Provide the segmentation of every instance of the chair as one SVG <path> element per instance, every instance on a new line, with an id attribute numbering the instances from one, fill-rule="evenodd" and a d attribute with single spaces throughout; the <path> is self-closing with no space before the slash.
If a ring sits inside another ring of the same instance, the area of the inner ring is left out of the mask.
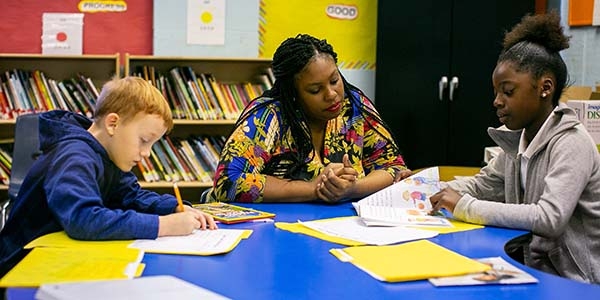
<path id="1" fill-rule="evenodd" d="M 438 166 L 440 181 L 450 181 L 456 179 L 456 176 L 473 176 L 479 173 L 481 169 L 480 167 L 456 166 L 447 166 Z M 413 170 L 413 174 L 415 174 L 427 168 L 418 168 L 420 169 Z"/>
<path id="2" fill-rule="evenodd" d="M 439 166 L 439 173 L 441 181 L 449 181 L 454 180 L 456 176 L 473 176 L 479 173 L 481 168 L 479 167 L 456 166 Z"/>
<path id="3" fill-rule="evenodd" d="M 2 204 L 0 212 L 0 229 L 4 226 L 10 210 L 11 204 L 16 198 L 22 183 L 31 166 L 41 153 L 39 149 L 39 135 L 38 114 L 27 114 L 17 117 L 16 121 L 14 138 L 13 157 L 8 192 L 8 199 Z"/>

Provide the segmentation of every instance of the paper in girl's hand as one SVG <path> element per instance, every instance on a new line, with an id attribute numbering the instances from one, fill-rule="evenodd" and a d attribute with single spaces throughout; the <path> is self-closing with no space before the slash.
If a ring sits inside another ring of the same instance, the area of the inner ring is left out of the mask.
<path id="1" fill-rule="evenodd" d="M 359 216 L 362 217 L 366 225 L 385 226 L 412 225 L 425 225 L 451 227 L 451 224 L 445 217 L 436 215 L 432 216 L 428 214 L 432 208 L 429 197 L 440 190 L 439 172 L 438 167 L 433 167 L 424 170 L 373 194 L 353 204 Z"/>

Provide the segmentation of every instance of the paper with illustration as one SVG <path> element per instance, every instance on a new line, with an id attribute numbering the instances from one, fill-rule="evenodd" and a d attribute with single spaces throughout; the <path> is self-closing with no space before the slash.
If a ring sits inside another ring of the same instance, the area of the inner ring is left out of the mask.
<path id="1" fill-rule="evenodd" d="M 451 222 L 441 214 L 436 216 L 429 215 L 431 208 L 429 197 L 440 190 L 439 172 L 438 167 L 431 167 L 423 170 L 403 180 L 377 192 L 357 202 L 353 203 L 359 217 L 369 226 L 389 226 L 412 225 L 421 226 L 452 227 Z"/>

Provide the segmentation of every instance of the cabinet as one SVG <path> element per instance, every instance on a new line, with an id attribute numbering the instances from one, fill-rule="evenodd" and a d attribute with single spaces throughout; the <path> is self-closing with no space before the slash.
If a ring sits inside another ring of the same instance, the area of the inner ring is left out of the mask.
<path id="1" fill-rule="evenodd" d="M 378 5 L 376 90 L 375 103 L 383 118 L 392 129 L 408 166 L 413 169 L 436 165 L 482 166 L 484 147 L 494 145 L 487 133 L 487 128 L 499 126 L 492 102 L 494 96 L 491 77 L 498 56 L 502 48 L 503 35 L 526 14 L 535 12 L 535 0 L 496 0 L 488 1 L 466 0 L 437 0 L 405 1 L 379 0 Z"/>
<path id="2" fill-rule="evenodd" d="M 204 73 L 211 74 L 219 83 L 239 83 L 244 82 L 261 83 L 264 75 L 271 66 L 271 60 L 258 58 L 216 58 L 182 57 L 139 56 L 125 54 L 125 74 L 131 74 L 138 69 L 145 66 L 152 67 L 156 73 L 167 74 L 175 67 L 190 67 L 197 74 Z M 215 120 L 197 120 L 177 119 L 173 121 L 175 126 L 169 136 L 180 138 L 186 138 L 191 135 L 229 136 L 237 119 Z M 187 182 L 179 182 L 178 185 L 184 198 L 193 201 L 198 200 L 202 191 L 212 186 L 212 182 L 204 182 L 191 181 Z M 140 186 L 162 193 L 172 193 L 172 183 L 167 181 L 153 182 L 140 181 Z M 137 168 L 138 178 L 141 178 Z"/>
<path id="3" fill-rule="evenodd" d="M 115 75 L 119 74 L 120 63 L 118 54 L 110 55 L 91 55 L 69 56 L 30 54 L 0 54 L 0 74 L 15 69 L 27 70 L 29 71 L 38 70 L 43 71 L 47 77 L 57 80 L 61 80 L 73 77 L 80 73 L 91 79 L 98 88 Z M 15 119 L 10 120 L 0 120 L 0 143 L 6 144 L 10 144 L 14 142 Z M 8 186 L 4 185 L 0 185 L 0 199 L 7 199 L 7 194 Z"/>

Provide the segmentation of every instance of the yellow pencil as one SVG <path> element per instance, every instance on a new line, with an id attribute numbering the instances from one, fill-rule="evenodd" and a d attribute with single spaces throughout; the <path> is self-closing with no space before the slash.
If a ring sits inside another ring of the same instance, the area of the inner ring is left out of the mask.
<path id="1" fill-rule="evenodd" d="M 180 212 L 183 212 L 184 210 L 183 204 L 180 192 L 176 182 L 174 182 L 173 185 L 174 190 L 176 198 L 178 203 L 178 207 Z"/>

